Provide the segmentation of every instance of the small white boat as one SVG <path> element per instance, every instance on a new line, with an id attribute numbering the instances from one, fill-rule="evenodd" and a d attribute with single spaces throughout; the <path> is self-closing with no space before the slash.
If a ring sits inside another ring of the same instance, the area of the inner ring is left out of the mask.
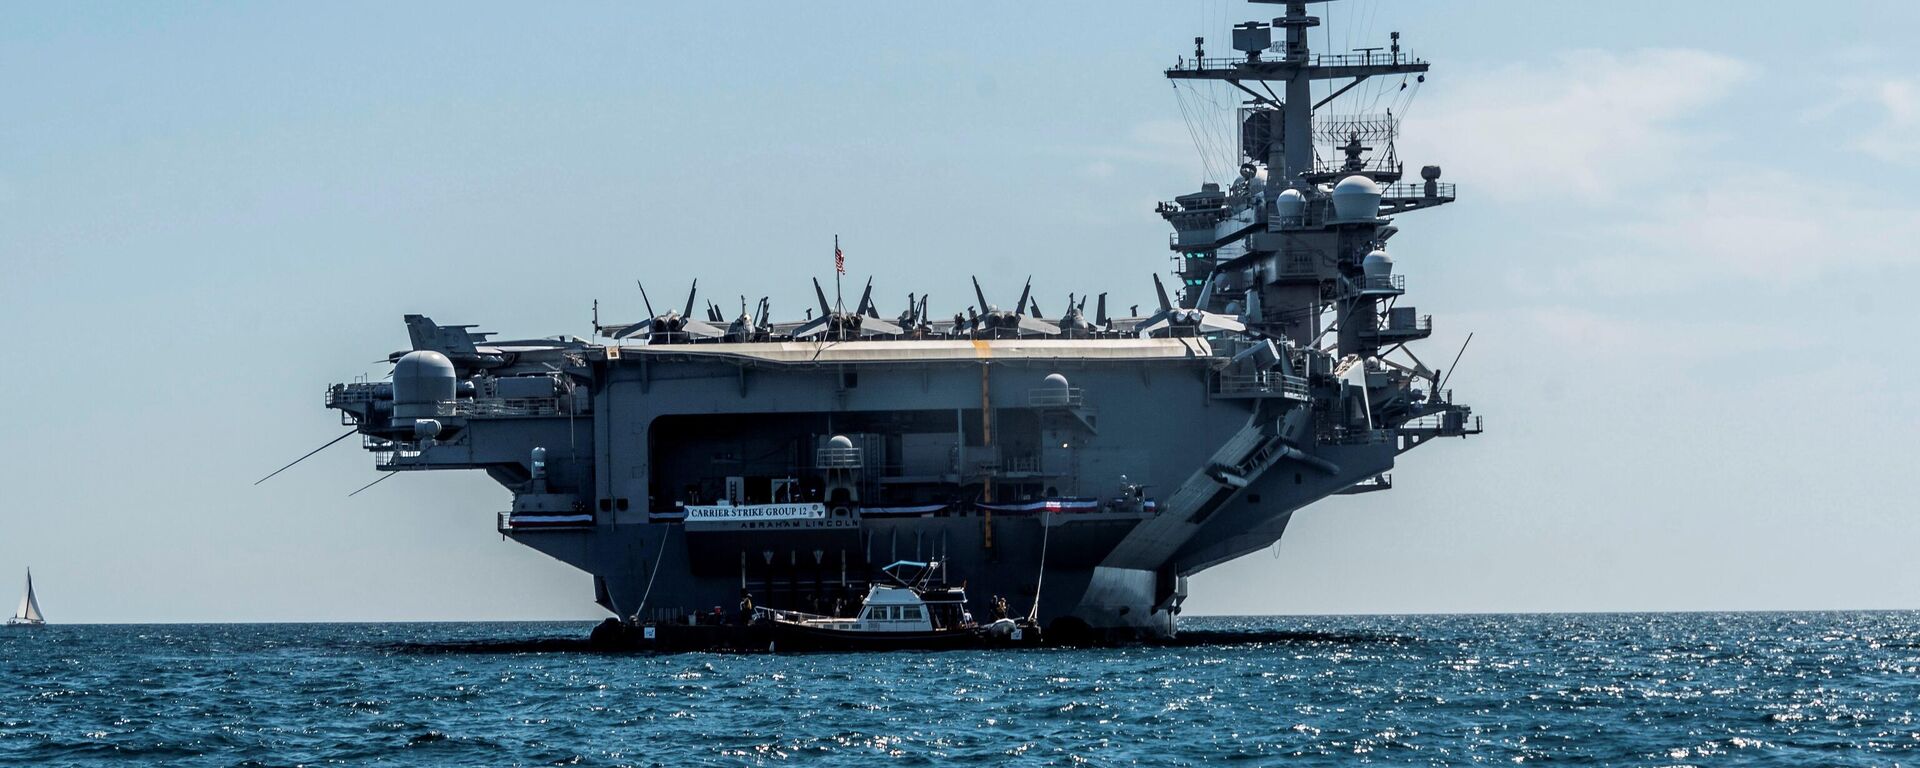
<path id="1" fill-rule="evenodd" d="M 45 622 L 35 595 L 29 568 L 27 575 L 25 593 L 14 615 L 6 621 L 7 626 L 43 626 Z"/>
<path id="2" fill-rule="evenodd" d="M 967 599 L 963 587 L 936 587 L 928 583 L 941 564 L 901 561 L 881 569 L 898 582 L 893 585 L 873 584 L 854 617 L 832 617 L 785 610 L 756 608 L 757 623 L 770 629 L 775 650 L 862 650 L 966 648 L 1038 642 L 1036 627 L 1003 618 L 983 626 L 975 622 L 967 607 Z M 906 576 L 899 572 L 917 568 L 918 574 Z"/>

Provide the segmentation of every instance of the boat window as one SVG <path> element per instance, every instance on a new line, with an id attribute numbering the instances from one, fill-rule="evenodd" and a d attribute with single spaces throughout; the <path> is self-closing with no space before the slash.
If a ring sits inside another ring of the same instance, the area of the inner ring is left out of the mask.
<path id="1" fill-rule="evenodd" d="M 922 619 L 921 608 L 918 606 L 908 606 L 903 608 L 904 613 L 903 618 L 907 620 L 916 621 Z"/>

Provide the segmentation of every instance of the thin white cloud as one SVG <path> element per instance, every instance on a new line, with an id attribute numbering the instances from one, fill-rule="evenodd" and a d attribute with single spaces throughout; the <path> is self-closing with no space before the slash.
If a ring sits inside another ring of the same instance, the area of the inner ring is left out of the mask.
<path id="1" fill-rule="evenodd" d="M 1920 78 L 1898 78 L 1882 80 L 1871 84 L 1862 98 L 1878 112 L 1870 119 L 1869 127 L 1849 142 L 1850 148 L 1882 161 L 1910 165 L 1920 165 Z"/>
<path id="2" fill-rule="evenodd" d="M 1856 190 L 1840 183 L 1810 190 L 1801 177 L 1769 169 L 1709 179 L 1648 198 L 1646 205 L 1609 209 L 1575 226 L 1551 266 L 1531 265 L 1513 276 L 1514 284 L 1525 292 L 1568 295 L 1646 295 L 1691 291 L 1714 284 L 1790 290 L 1814 280 L 1871 269 L 1920 267 L 1920 216 L 1870 189 Z"/>
<path id="3" fill-rule="evenodd" d="M 1584 200 L 1603 200 L 1645 182 L 1649 168 L 1704 147 L 1704 138 L 1680 125 L 1689 117 L 1704 112 L 1752 74 L 1754 67 L 1740 60 L 1706 51 L 1657 49 L 1618 53 L 1588 50 L 1568 52 L 1547 65 L 1517 64 L 1490 71 L 1440 74 L 1429 104 L 1415 104 L 1402 154 L 1425 161 L 1442 158 L 1472 190 L 1507 200 L 1569 195 Z"/>
<path id="4" fill-rule="evenodd" d="M 1545 65 L 1521 64 L 1455 77 L 1425 113 L 1414 119 L 1402 154 L 1417 159 L 1444 158 L 1465 195 L 1550 207 L 1560 221 L 1543 244 L 1553 259 L 1525 265 L 1510 280 L 1523 291 L 1565 297 L 1661 294 L 1693 290 L 1716 283 L 1785 289 L 1844 270 L 1889 266 L 1920 266 L 1920 220 L 1912 204 L 1881 194 L 1879 184 L 1815 173 L 1815 169 L 1780 167 L 1795 158 L 1741 156 L 1717 140 L 1729 124 L 1711 119 L 1757 68 L 1741 60 L 1706 51 L 1658 49 L 1616 53 L 1585 50 L 1566 54 Z M 1845 107 L 1872 104 L 1879 117 L 1855 147 L 1883 159 L 1920 159 L 1920 78 L 1863 83 L 1804 117 L 1823 121 Z"/>

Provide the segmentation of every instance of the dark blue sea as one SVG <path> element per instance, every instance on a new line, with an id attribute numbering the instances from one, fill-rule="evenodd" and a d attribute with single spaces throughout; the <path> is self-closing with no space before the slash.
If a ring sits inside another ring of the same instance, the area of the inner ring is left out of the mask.
<path id="1" fill-rule="evenodd" d="M 1176 646 L 858 655 L 602 654 L 584 650 L 585 623 L 60 626 L 0 632 L 0 765 L 947 765 L 1450 765 L 1483 764 L 1879 766 L 1920 763 L 1920 613 L 1853 613 L 1530 615 L 1189 619 Z"/>

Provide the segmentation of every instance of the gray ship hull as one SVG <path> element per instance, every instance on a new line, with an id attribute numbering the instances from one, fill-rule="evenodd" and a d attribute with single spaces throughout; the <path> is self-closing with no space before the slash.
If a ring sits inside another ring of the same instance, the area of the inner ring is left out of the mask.
<path id="1" fill-rule="evenodd" d="M 1155 638 L 1173 634 L 1186 589 L 1185 578 L 1208 567 L 1272 546 L 1284 533 L 1293 511 L 1371 474 L 1354 457 L 1352 477 L 1320 476 L 1297 486 L 1291 474 L 1265 477 L 1243 490 L 1240 508 L 1218 512 L 1217 535 L 1196 535 L 1184 541 L 1135 542 L 1180 553 L 1168 568 L 1137 561 L 1104 564 L 1130 535 L 1151 537 L 1138 520 L 1043 520 L 1043 516 L 967 516 L 863 521 L 857 529 L 831 536 L 799 536 L 777 533 L 727 535 L 706 543 L 674 522 L 600 525 L 590 529 L 507 531 L 515 540 L 596 576 L 596 601 L 615 615 L 667 622 L 717 607 L 732 612 L 744 587 L 760 606 L 827 609 L 836 599 L 851 607 L 864 592 L 874 566 L 902 560 L 946 559 L 948 570 L 976 596 L 1004 596 L 1021 616 L 1039 600 L 1034 614 L 1046 621 L 1050 638 L 1069 639 L 1091 631 L 1093 639 Z M 977 615 L 986 616 L 987 603 L 973 606 Z M 993 530 L 994 547 L 985 544 L 988 526 Z"/>
<path id="2" fill-rule="evenodd" d="M 1058 485 L 1049 496 L 1080 497 L 1118 488 L 1122 475 L 1147 490 L 1189 491 L 1154 503 L 1155 511 L 994 512 L 963 504 L 906 517 L 856 515 L 842 527 L 691 530 L 680 520 L 656 521 L 660 505 L 606 514 L 578 527 L 515 529 L 511 515 L 503 518 L 504 534 L 596 576 L 596 599 L 616 615 L 663 621 L 736 605 L 744 588 L 759 605 L 818 610 L 862 594 L 876 567 L 897 560 L 941 559 L 973 596 L 1004 596 L 1017 612 L 1034 611 L 1057 637 L 1090 630 L 1102 636 L 1157 636 L 1173 631 L 1188 574 L 1274 544 L 1294 510 L 1388 470 L 1395 451 L 1387 441 L 1325 446 L 1312 462 L 1282 457 L 1226 483 L 1206 469 L 1245 464 L 1245 455 L 1217 456 L 1238 436 L 1284 443 L 1284 416 L 1302 407 L 1288 400 L 1238 400 L 1209 393 L 1207 370 L 1189 357 L 1074 364 L 1075 416 L 1047 405 L 994 409 L 1004 423 L 1022 411 L 1058 411 L 1059 422 L 1027 437 L 1037 459 L 1027 474 Z M 606 429 L 646 436 L 644 443 L 677 445 L 683 437 L 648 434 L 647 427 L 698 428 L 702 421 L 670 418 L 690 414 L 728 414 L 742 407 L 813 414 L 851 424 L 862 414 L 931 410 L 957 413 L 954 440 L 964 445 L 969 421 L 977 421 L 983 382 L 978 361 L 945 372 L 924 364 L 870 363 L 859 367 L 857 388 L 840 389 L 841 370 L 755 371 L 744 385 L 735 364 L 688 362 L 628 366 L 610 376 L 598 399 L 626 404 Z M 996 388 L 1027 399 L 1063 362 L 1050 358 L 996 360 L 984 378 L 988 399 Z M 886 470 L 923 476 L 952 471 L 951 459 L 935 468 L 904 465 Z M 1300 437 L 1310 437 L 1310 419 L 1295 418 Z"/>

